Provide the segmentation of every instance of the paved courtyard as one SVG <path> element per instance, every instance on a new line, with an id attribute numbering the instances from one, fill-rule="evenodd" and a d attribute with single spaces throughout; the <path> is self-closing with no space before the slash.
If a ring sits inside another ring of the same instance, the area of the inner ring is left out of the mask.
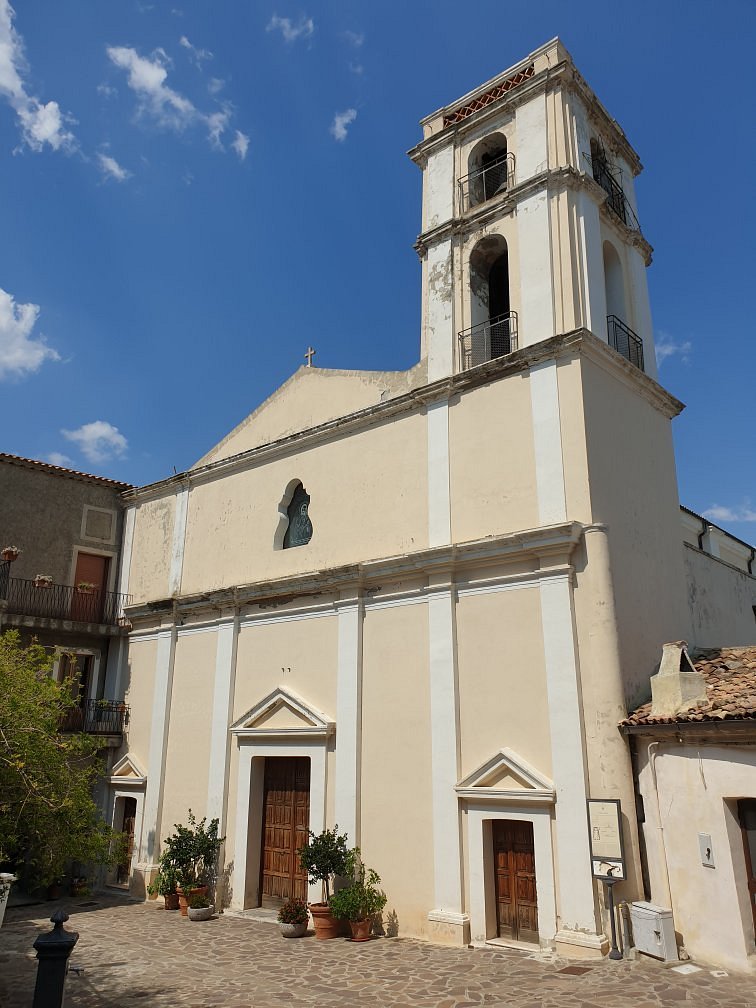
<path id="1" fill-rule="evenodd" d="M 756 984 L 749 978 L 718 974 L 705 966 L 685 976 L 646 958 L 635 962 L 569 962 L 507 949 L 450 949 L 399 937 L 354 944 L 346 940 L 283 939 L 273 924 L 225 916 L 204 923 L 192 922 L 156 903 L 131 904 L 98 897 L 10 908 L 0 935 L 0 1005 L 4 1008 L 30 1008 L 37 967 L 32 945 L 37 934 L 49 928 L 48 917 L 59 905 L 72 915 L 66 927 L 80 932 L 66 989 L 66 1007 L 109 1008 L 139 1004 L 153 1006 L 224 1006 L 228 1008 L 271 1008 L 286 1005 L 318 1005 L 322 1008 L 471 1008 L 475 1006 L 526 1008 L 679 1008 L 684 1004 L 712 1008 L 756 1008 Z M 569 966 L 588 967 L 585 971 L 564 972 Z"/>

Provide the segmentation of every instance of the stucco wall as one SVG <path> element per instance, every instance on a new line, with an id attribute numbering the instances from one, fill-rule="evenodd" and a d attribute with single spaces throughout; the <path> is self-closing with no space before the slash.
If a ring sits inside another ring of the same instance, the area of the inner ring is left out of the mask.
<path id="1" fill-rule="evenodd" d="M 587 451 L 593 520 L 607 524 L 614 589 L 618 636 L 628 710 L 647 698 L 648 680 L 658 662 L 659 643 L 682 638 L 687 628 L 684 593 L 684 574 L 680 545 L 678 493 L 670 421 L 626 383 L 619 381 L 587 359 L 582 364 Z"/>
<path id="2" fill-rule="evenodd" d="M 461 779 L 465 778 L 503 747 L 511 749 L 547 777 L 552 777 L 552 758 L 550 742 L 546 678 L 544 664 L 539 590 L 534 587 L 492 593 L 462 596 L 457 604 L 457 627 Z"/>
<path id="3" fill-rule="evenodd" d="M 661 742 L 655 760 L 663 838 L 675 926 L 690 957 L 731 969 L 756 971 L 756 951 L 741 832 L 737 820 L 737 798 L 756 797 L 756 746 L 687 745 Z M 638 738 L 640 782 L 646 816 L 645 832 L 648 849 L 652 900 L 666 907 L 668 897 L 652 775 L 648 755 L 649 738 Z M 698 833 L 710 835 L 715 868 L 702 865 Z"/>
<path id="4" fill-rule="evenodd" d="M 362 843 L 365 862 L 378 870 L 389 898 L 385 913 L 396 910 L 401 934 L 424 935 L 428 931 L 427 911 L 433 907 L 433 814 L 429 783 L 431 776 L 428 617 L 426 605 L 415 604 L 370 610 L 366 615 L 363 634 L 362 795 Z"/>
<path id="5" fill-rule="evenodd" d="M 694 648 L 749 645 L 756 642 L 756 578 L 687 544 L 683 544 L 688 610 L 688 642 Z"/>
<path id="6" fill-rule="evenodd" d="M 535 527 L 538 523 L 538 506 L 535 494 L 535 467 L 528 378 L 521 375 L 514 375 L 452 400 L 449 416 L 450 467 L 452 540 L 462 542 L 488 535 Z"/>
<path id="7" fill-rule="evenodd" d="M 57 584 L 73 584 L 76 551 L 112 556 L 107 588 L 114 591 L 123 512 L 120 503 L 120 487 L 111 487 L 60 473 L 54 473 L 0 460 L 0 546 L 17 545 L 23 552 L 12 565 L 11 574 L 16 578 L 31 580 L 39 573 L 49 574 Z M 109 511 L 112 516 L 111 535 L 89 536 L 83 522 L 85 506 Z"/>
<path id="8" fill-rule="evenodd" d="M 172 493 L 163 498 L 142 502 L 136 510 L 129 580 L 129 592 L 136 604 L 147 599 L 165 598 L 169 593 L 169 582 L 170 562 L 175 511 L 175 497 Z"/>
<path id="9" fill-rule="evenodd" d="M 150 749 L 150 735 L 152 724 L 152 712 L 157 645 L 155 640 L 133 640 L 129 642 L 128 657 L 124 676 L 125 702 L 130 706 L 130 720 L 122 749 L 117 758 L 129 751 L 146 773 L 149 765 Z"/>

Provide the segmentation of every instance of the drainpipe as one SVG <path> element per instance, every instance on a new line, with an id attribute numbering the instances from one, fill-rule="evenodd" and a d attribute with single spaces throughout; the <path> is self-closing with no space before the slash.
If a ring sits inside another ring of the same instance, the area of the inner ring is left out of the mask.
<path id="1" fill-rule="evenodd" d="M 754 573 L 753 568 L 753 563 L 756 556 L 756 548 L 752 547 L 751 550 L 750 556 L 747 563 L 747 570 L 749 575 L 753 576 Z"/>
<path id="2" fill-rule="evenodd" d="M 708 522 L 701 516 L 702 529 L 698 536 L 698 547 L 704 552 L 703 540 L 707 533 L 708 529 Z"/>
<path id="3" fill-rule="evenodd" d="M 647 750 L 649 764 L 653 786 L 661 855 L 663 870 L 663 880 L 665 888 L 666 905 L 673 909 L 668 864 L 663 825 L 661 815 L 657 776 L 655 764 L 656 750 L 660 743 L 656 741 L 649 744 Z"/>

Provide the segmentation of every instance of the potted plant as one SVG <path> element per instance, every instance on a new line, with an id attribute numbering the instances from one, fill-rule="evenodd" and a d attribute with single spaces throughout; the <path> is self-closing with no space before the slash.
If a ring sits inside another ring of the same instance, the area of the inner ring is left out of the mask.
<path id="1" fill-rule="evenodd" d="M 349 851 L 347 847 L 347 834 L 339 835 L 337 825 L 332 830 L 324 829 L 318 836 L 309 830 L 309 842 L 297 851 L 303 870 L 307 873 L 310 884 L 322 883 L 322 902 L 308 905 L 313 918 L 316 938 L 322 940 L 338 937 L 341 933 L 341 928 L 338 922 L 332 915 L 329 903 L 330 897 L 330 884 L 336 875 L 344 875 L 348 872 L 349 860 Z"/>
<path id="2" fill-rule="evenodd" d="M 70 886 L 70 895 L 73 897 L 83 896 L 89 894 L 89 889 L 86 877 L 82 876 L 72 876 Z"/>
<path id="3" fill-rule="evenodd" d="M 302 937 L 306 932 L 309 920 L 309 914 L 306 901 L 296 898 L 291 898 L 280 908 L 277 916 L 282 936 L 288 938 Z"/>
<path id="4" fill-rule="evenodd" d="M 178 875 L 175 867 L 165 856 L 161 856 L 159 870 L 147 888 L 148 894 L 152 896 L 163 895 L 165 910 L 179 910 L 179 895 L 177 891 Z"/>
<path id="5" fill-rule="evenodd" d="M 190 808 L 188 814 L 188 825 L 175 824 L 175 833 L 164 840 L 166 861 L 174 865 L 177 873 L 180 911 L 183 916 L 187 915 L 188 901 L 194 896 L 207 894 L 208 885 L 214 883 L 217 869 L 217 860 L 221 845 L 226 838 L 218 836 L 219 819 L 215 817 L 208 825 L 206 817 L 198 822 Z"/>
<path id="6" fill-rule="evenodd" d="M 38 574 L 35 576 L 34 583 L 35 587 L 40 588 L 50 588 L 53 582 L 53 578 L 51 575 L 43 574 Z"/>
<path id="7" fill-rule="evenodd" d="M 87 595 L 92 595 L 98 586 L 94 583 L 85 581 L 77 582 L 76 589 L 77 593 Z"/>
<path id="8" fill-rule="evenodd" d="M 379 875 L 372 869 L 366 868 L 362 861 L 359 848 L 354 848 L 349 854 L 349 873 L 352 879 L 351 883 L 335 892 L 330 901 L 331 911 L 336 919 L 349 920 L 353 941 L 370 941 L 373 918 L 384 909 L 387 899 L 386 894 L 379 887 L 381 880 Z"/>
<path id="9" fill-rule="evenodd" d="M 213 915 L 214 911 L 214 907 L 204 895 L 196 895 L 189 900 L 188 905 L 188 916 L 190 920 L 197 921 L 202 921 L 209 920 Z"/>
<path id="10" fill-rule="evenodd" d="M 0 552 L 1 559 L 6 562 L 13 562 L 17 559 L 21 552 L 21 551 L 16 545 L 10 545 L 2 548 Z"/>

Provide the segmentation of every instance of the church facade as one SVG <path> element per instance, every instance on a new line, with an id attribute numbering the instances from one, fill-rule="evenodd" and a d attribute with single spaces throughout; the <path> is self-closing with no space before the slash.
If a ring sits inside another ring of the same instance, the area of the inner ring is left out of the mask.
<path id="1" fill-rule="evenodd" d="M 400 932 L 458 945 L 498 939 L 554 946 L 569 955 L 598 954 L 608 948 L 602 890 L 592 873 L 587 799 L 620 800 L 627 878 L 622 899 L 643 895 L 631 757 L 617 724 L 645 697 L 664 642 L 693 636 L 670 422 L 683 406 L 657 383 L 645 270 L 652 253 L 640 230 L 632 180 L 642 168 L 628 140 L 588 87 L 559 40 L 553 40 L 507 71 L 422 121 L 423 139 L 409 154 L 423 172 L 421 360 L 409 372 L 351 372 L 303 367 L 190 471 L 127 493 L 120 591 L 131 594 L 129 641 L 111 687 L 131 705 L 128 737 L 112 764 L 110 814 L 117 827 L 125 804 L 137 810 L 132 885 L 137 891 L 154 869 L 162 838 L 191 810 L 221 821 L 228 904 L 239 911 L 307 892 L 295 854 L 308 832 L 337 824 L 381 875 Z M 742 611 L 728 613 L 728 644 L 747 643 L 754 617 L 743 600 Z"/>

